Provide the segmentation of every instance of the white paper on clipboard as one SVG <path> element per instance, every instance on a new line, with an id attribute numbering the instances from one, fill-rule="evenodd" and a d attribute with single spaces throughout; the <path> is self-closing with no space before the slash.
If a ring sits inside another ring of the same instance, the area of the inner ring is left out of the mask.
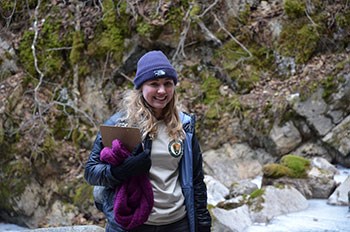
<path id="1" fill-rule="evenodd" d="M 140 130 L 138 128 L 134 127 L 123 127 L 108 125 L 100 125 L 100 130 L 102 138 L 103 145 L 106 146 L 111 147 L 112 145 L 112 141 L 116 139 L 119 139 L 126 148 L 130 151 L 131 151 L 142 141 L 141 136 Z"/>

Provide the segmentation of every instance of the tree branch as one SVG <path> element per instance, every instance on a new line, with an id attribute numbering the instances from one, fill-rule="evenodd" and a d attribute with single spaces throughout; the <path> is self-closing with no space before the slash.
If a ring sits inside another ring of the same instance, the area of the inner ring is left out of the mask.
<path id="1" fill-rule="evenodd" d="M 223 24 L 216 15 L 216 14 L 213 13 L 213 15 L 215 19 L 218 23 L 221 29 L 230 36 L 230 38 L 236 42 L 241 48 L 249 54 L 249 57 L 252 57 L 253 56 L 251 52 L 241 43 L 225 28 Z"/>
<path id="2" fill-rule="evenodd" d="M 38 3 L 35 9 L 34 14 L 34 20 L 35 18 L 33 25 L 34 32 L 34 36 L 33 41 L 31 47 L 34 60 L 34 64 L 36 72 L 39 74 L 39 81 L 35 88 L 34 89 L 34 93 L 35 107 L 34 114 L 36 111 L 37 110 L 40 117 L 42 116 L 41 107 L 41 103 L 38 96 L 38 91 L 43 81 L 44 75 L 43 73 L 38 66 L 38 59 L 36 55 L 36 46 L 39 33 L 39 20 L 38 18 L 39 14 L 39 10 L 41 2 L 41 0 L 38 0 Z M 44 21 L 46 20 L 41 20 L 42 23 L 46 22 Z"/>
<path id="3" fill-rule="evenodd" d="M 186 36 L 187 38 L 187 34 L 190 28 L 191 21 L 190 14 L 191 11 L 193 6 L 191 3 L 188 9 L 184 18 L 184 21 L 185 25 L 183 30 L 180 35 L 180 40 L 176 50 L 172 58 L 172 60 L 174 60 L 179 56 L 179 52 L 185 59 L 186 57 L 186 55 L 184 51 Z"/>

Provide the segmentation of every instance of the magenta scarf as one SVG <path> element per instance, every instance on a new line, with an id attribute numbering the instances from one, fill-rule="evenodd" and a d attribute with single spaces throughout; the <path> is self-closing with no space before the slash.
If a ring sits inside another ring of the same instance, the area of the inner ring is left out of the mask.
<path id="1" fill-rule="evenodd" d="M 116 190 L 114 200 L 114 207 L 113 205 L 115 219 L 118 224 L 129 230 L 138 227 L 146 222 L 150 214 L 153 207 L 154 199 L 152 187 L 147 174 L 142 174 L 138 176 L 133 176 L 123 182 Z M 127 157 L 131 155 L 130 153 L 120 141 L 117 139 L 112 142 L 112 148 L 108 147 L 103 148 L 100 154 L 101 161 L 106 162 L 112 165 L 120 165 Z"/>

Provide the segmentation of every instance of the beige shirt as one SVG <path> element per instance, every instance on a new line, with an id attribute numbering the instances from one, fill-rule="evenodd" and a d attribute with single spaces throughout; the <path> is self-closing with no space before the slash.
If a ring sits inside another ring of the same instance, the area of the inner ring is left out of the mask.
<path id="1" fill-rule="evenodd" d="M 163 122 L 160 122 L 158 129 L 158 135 L 153 141 L 151 155 L 152 165 L 150 171 L 150 179 L 154 195 L 154 206 L 146 224 L 155 225 L 162 225 L 175 222 L 185 217 L 186 213 L 184 202 L 184 198 L 180 184 L 179 173 L 179 164 L 181 156 L 176 158 L 171 155 L 168 149 L 168 146 L 171 141 L 171 139 L 166 132 L 166 128 Z"/>

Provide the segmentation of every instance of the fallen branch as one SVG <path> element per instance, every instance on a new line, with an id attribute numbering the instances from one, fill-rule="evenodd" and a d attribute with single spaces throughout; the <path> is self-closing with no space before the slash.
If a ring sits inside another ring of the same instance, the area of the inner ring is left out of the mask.
<path id="1" fill-rule="evenodd" d="M 235 41 L 241 48 L 249 54 L 249 57 L 252 57 L 253 56 L 251 52 L 241 43 L 225 28 L 223 24 L 216 15 L 217 14 L 213 14 L 213 15 L 215 19 L 218 23 L 220 27 L 225 33 L 229 35 L 231 39 Z"/>

